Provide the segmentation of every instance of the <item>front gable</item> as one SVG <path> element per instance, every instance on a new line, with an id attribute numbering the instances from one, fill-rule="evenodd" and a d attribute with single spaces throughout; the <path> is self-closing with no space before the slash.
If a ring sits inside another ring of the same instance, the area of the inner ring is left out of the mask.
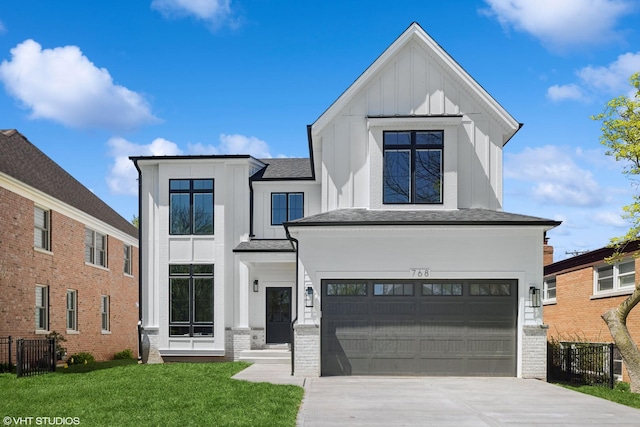
<path id="1" fill-rule="evenodd" d="M 312 124 L 311 135 L 317 160 L 316 171 L 322 178 L 322 210 L 352 207 L 385 208 L 406 208 L 402 206 L 390 206 L 382 201 L 382 174 L 383 132 L 392 128 L 396 130 L 440 130 L 446 132 L 443 159 L 443 203 L 422 207 L 430 209 L 454 209 L 466 207 L 502 209 L 502 148 L 521 126 L 418 25 L 414 23 Z"/>

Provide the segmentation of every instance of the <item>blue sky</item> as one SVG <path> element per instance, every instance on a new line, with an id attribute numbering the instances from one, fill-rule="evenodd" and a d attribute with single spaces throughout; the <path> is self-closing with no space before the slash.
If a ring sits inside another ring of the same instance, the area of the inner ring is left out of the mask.
<path id="1" fill-rule="evenodd" d="M 548 233 L 558 260 L 567 257 L 566 252 L 597 249 L 624 232 L 627 225 L 620 217 L 622 205 L 628 204 L 637 188 L 621 173 L 622 166 L 606 156 L 599 140 L 600 124 L 588 118 L 602 111 L 608 99 L 631 92 L 627 77 L 640 70 L 640 2 L 636 0 L 532 0 L 388 1 L 146 0 L 75 1 L 2 0 L 0 10 L 0 128 L 14 128 L 129 220 L 137 213 L 136 174 L 128 155 L 249 153 L 259 157 L 307 157 L 306 128 L 415 20 L 523 126 L 504 150 L 504 210 L 564 221 L 563 225 Z"/>

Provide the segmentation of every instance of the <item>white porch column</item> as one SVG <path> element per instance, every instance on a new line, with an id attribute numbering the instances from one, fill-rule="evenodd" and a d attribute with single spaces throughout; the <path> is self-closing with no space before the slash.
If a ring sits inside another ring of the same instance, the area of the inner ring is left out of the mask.
<path id="1" fill-rule="evenodd" d="M 249 279 L 249 269 L 247 264 L 240 261 L 239 264 L 239 276 L 238 321 L 237 328 L 249 328 L 249 292 L 250 288 Z"/>

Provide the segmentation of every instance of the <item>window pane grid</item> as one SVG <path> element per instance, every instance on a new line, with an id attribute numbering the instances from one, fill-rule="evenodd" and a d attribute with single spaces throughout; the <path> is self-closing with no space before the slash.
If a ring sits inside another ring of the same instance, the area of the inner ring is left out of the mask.
<path id="1" fill-rule="evenodd" d="M 37 330 L 48 330 L 48 287 L 44 286 L 36 286 L 35 301 L 35 326 Z"/>
<path id="2" fill-rule="evenodd" d="M 70 289 L 67 293 L 67 305 L 66 309 L 67 317 L 67 324 L 66 326 L 68 330 L 77 330 L 77 292 Z"/>
<path id="3" fill-rule="evenodd" d="M 213 264 L 196 264 L 190 265 L 186 264 L 180 265 L 169 265 L 170 303 L 169 336 L 213 336 L 214 302 L 214 287 Z"/>
<path id="4" fill-rule="evenodd" d="M 101 326 L 102 330 L 107 331 L 111 330 L 110 329 L 109 314 L 109 306 L 110 300 L 109 296 L 103 296 L 105 295 L 101 296 Z"/>
<path id="5" fill-rule="evenodd" d="M 271 225 L 281 225 L 285 222 L 301 218 L 304 216 L 304 193 L 272 193 L 271 198 Z"/>
<path id="6" fill-rule="evenodd" d="M 38 207 L 34 207 L 34 246 L 46 250 L 50 250 L 50 245 L 49 234 L 50 230 L 49 223 L 50 211 L 48 211 Z"/>
<path id="7" fill-rule="evenodd" d="M 384 153 L 383 168 L 383 204 L 406 204 L 410 203 L 423 204 L 433 204 L 442 203 L 443 185 L 443 131 L 384 131 L 383 136 Z"/>
<path id="8" fill-rule="evenodd" d="M 625 262 L 601 267 L 600 267 L 595 270 L 596 280 L 596 292 L 610 292 L 618 290 L 631 288 L 635 286 L 635 260 Z"/>
<path id="9" fill-rule="evenodd" d="M 171 235 L 214 235 L 214 202 L 213 193 L 214 183 L 213 179 L 175 180 L 169 180 L 170 204 L 170 208 L 169 231 Z"/>

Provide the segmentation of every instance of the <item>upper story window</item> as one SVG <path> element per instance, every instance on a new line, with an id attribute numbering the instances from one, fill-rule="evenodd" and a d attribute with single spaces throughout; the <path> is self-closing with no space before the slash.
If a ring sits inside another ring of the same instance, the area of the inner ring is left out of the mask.
<path id="1" fill-rule="evenodd" d="M 34 246 L 48 251 L 51 249 L 50 244 L 50 211 L 34 206 Z"/>
<path id="2" fill-rule="evenodd" d="M 443 141 L 444 131 L 383 131 L 384 166 L 383 177 L 383 204 L 436 204 L 443 203 Z"/>
<path id="3" fill-rule="evenodd" d="M 107 267 L 107 236 L 93 230 L 86 228 L 85 231 L 85 262 L 103 267 Z"/>
<path id="4" fill-rule="evenodd" d="M 542 296 L 544 301 L 556 301 L 556 278 L 554 277 L 544 280 L 543 287 L 543 294 Z"/>
<path id="5" fill-rule="evenodd" d="M 170 235 L 214 235 L 213 221 L 214 215 L 213 190 L 213 179 L 173 179 L 169 181 L 170 203 Z"/>
<path id="6" fill-rule="evenodd" d="M 629 289 L 633 289 L 635 282 L 635 260 L 632 260 L 614 264 L 603 266 L 595 269 L 595 293 L 603 293 Z"/>
<path id="7" fill-rule="evenodd" d="M 124 273 L 130 275 L 132 274 L 132 246 L 130 245 L 126 245 L 125 243 L 124 248 Z"/>
<path id="8" fill-rule="evenodd" d="M 301 218 L 304 216 L 303 210 L 304 202 L 304 198 L 303 193 L 272 193 L 271 198 L 272 211 L 271 220 L 271 225 L 280 225 L 286 222 Z"/>

